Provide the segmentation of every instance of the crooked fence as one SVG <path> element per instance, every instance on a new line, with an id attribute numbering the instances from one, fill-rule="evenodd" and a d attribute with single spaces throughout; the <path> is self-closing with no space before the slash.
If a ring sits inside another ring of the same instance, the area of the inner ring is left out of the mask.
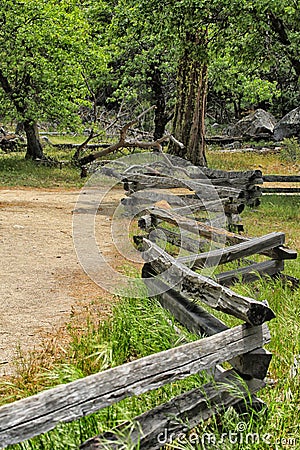
<path id="1" fill-rule="evenodd" d="M 210 182 L 186 167 L 179 170 L 188 173 L 187 179 L 174 178 L 174 168 L 160 161 L 159 166 L 151 164 L 133 167 L 113 166 L 103 168 L 103 172 L 122 180 L 127 196 L 123 201 L 125 213 L 139 214 L 138 221 L 141 233 L 134 238 L 135 244 L 141 251 L 145 261 L 142 271 L 142 276 L 151 296 L 157 296 L 163 308 L 167 309 L 181 325 L 200 336 L 198 340 L 124 364 L 70 383 L 56 387 L 0 408 L 0 446 L 5 447 L 44 433 L 54 428 L 60 423 L 73 421 L 112 405 L 127 397 L 136 396 L 203 371 L 210 371 L 211 381 L 191 391 L 182 394 L 118 427 L 114 430 L 92 438 L 82 444 L 80 448 L 86 450 L 105 448 L 115 449 L 138 446 L 142 449 L 157 449 L 174 440 L 181 433 L 186 433 L 201 422 L 231 406 L 242 412 L 251 395 L 252 407 L 261 408 L 263 404 L 254 394 L 264 387 L 271 355 L 264 347 L 271 339 L 267 323 L 276 316 L 268 304 L 239 294 L 231 287 L 238 279 L 248 283 L 262 276 L 280 276 L 284 266 L 284 260 L 296 258 L 297 253 L 284 247 L 285 233 L 271 233 L 265 236 L 249 238 L 214 225 L 212 217 L 203 219 L 203 212 L 214 213 L 217 225 L 221 207 L 227 219 L 227 225 L 232 226 L 234 214 L 239 214 L 246 203 L 257 204 L 259 197 L 257 185 L 263 181 L 259 171 L 241 173 L 216 171 L 210 173 Z M 240 320 L 240 324 L 230 327 L 212 313 L 215 309 Z M 213 276 L 206 276 L 203 269 L 214 268 Z M 211 189 L 217 192 L 218 200 L 211 199 Z M 177 188 L 187 189 L 190 193 L 174 192 Z M 226 361 L 231 368 L 225 370 L 221 365 Z"/>

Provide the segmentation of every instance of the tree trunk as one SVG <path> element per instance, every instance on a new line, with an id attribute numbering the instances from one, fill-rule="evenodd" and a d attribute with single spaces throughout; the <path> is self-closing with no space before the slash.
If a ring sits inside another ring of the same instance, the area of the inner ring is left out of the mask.
<path id="1" fill-rule="evenodd" d="M 21 135 L 24 131 L 24 126 L 23 122 L 17 122 L 17 124 L 15 130 L 15 134 L 17 135 Z"/>
<path id="2" fill-rule="evenodd" d="M 165 128 L 167 123 L 169 122 L 170 118 L 166 113 L 166 105 L 165 96 L 163 90 L 163 83 L 162 83 L 160 70 L 154 63 L 150 65 L 149 72 L 149 76 L 148 83 L 151 88 L 152 97 L 156 107 L 155 109 L 154 126 L 155 124 L 154 133 L 154 139 L 155 141 L 163 137 L 165 133 Z"/>
<path id="3" fill-rule="evenodd" d="M 169 146 L 169 152 L 189 160 L 195 165 L 206 166 L 207 164 L 205 153 L 205 116 L 207 92 L 207 63 L 199 61 L 195 54 L 195 46 L 200 46 L 198 36 L 189 36 L 189 44 L 184 53 L 178 68 L 177 95 L 173 128 L 173 134 L 179 141 L 183 143 L 185 148 L 182 149 L 173 143 Z M 201 48 L 204 42 L 202 39 L 201 46 Z"/>
<path id="4" fill-rule="evenodd" d="M 40 140 L 38 131 L 37 124 L 29 121 L 25 121 L 24 124 L 24 129 L 26 134 L 27 142 L 27 151 L 25 157 L 27 159 L 43 159 L 44 157 L 42 146 Z"/>

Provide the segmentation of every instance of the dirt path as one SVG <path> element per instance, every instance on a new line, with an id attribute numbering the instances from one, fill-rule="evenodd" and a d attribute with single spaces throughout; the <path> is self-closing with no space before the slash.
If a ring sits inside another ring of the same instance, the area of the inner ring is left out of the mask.
<path id="1" fill-rule="evenodd" d="M 72 214 L 78 195 L 78 191 L 66 191 L 30 189 L 0 189 L 0 277 L 1 281 L 0 288 L 1 309 L 0 324 L 0 375 L 9 374 L 14 371 L 13 362 L 18 354 L 18 348 L 25 350 L 38 349 L 46 338 L 67 322 L 74 308 L 93 303 L 97 298 L 97 306 L 105 314 L 109 308 L 111 297 L 91 280 L 83 271 L 77 260 L 72 238 Z M 106 208 L 102 203 L 100 220 L 107 229 L 109 235 L 109 216 L 114 206 L 124 195 L 121 188 L 110 193 L 110 203 Z M 112 248 L 107 255 L 113 260 L 117 259 Z M 102 240 L 106 239 L 106 233 L 102 233 Z"/>

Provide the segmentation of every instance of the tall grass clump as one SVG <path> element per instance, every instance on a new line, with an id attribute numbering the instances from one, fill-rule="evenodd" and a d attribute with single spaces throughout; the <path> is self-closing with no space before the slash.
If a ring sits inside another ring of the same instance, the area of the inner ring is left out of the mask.
<path id="1" fill-rule="evenodd" d="M 300 145 L 298 139 L 295 137 L 291 138 L 287 138 L 283 139 L 282 144 L 282 148 L 280 154 L 280 159 L 283 161 L 289 162 L 293 163 L 300 162 Z"/>

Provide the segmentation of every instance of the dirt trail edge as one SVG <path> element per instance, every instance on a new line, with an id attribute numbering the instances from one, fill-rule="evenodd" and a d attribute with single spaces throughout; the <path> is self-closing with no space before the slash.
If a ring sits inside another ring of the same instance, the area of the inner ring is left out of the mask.
<path id="1" fill-rule="evenodd" d="M 45 339 L 68 321 L 75 305 L 86 302 L 91 303 L 97 298 L 101 308 L 101 300 L 103 304 L 103 315 L 107 310 L 111 297 L 98 286 L 85 274 L 77 260 L 72 238 L 72 214 L 80 191 L 67 191 L 32 189 L 0 189 L 0 281 L 0 299 L 1 305 L 0 328 L 0 375 L 10 374 L 14 372 L 14 362 L 18 356 L 20 349 L 24 351 L 38 349 Z M 101 205 L 101 221 L 107 234 L 102 232 L 101 239 L 109 241 L 110 228 L 109 223 L 114 207 L 124 195 L 122 188 L 111 191 L 110 202 L 107 206 Z M 116 250 L 111 248 L 111 260 L 117 260 Z"/>

